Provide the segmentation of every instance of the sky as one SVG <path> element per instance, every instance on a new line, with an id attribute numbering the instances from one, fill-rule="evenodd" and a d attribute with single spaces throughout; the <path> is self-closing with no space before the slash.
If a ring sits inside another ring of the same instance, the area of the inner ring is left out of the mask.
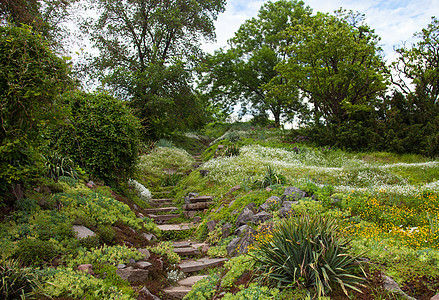
<path id="1" fill-rule="evenodd" d="M 381 38 L 381 44 L 387 60 L 391 61 L 395 56 L 393 49 L 396 46 L 401 45 L 404 41 L 413 42 L 413 34 L 426 27 L 431 21 L 431 17 L 435 16 L 439 18 L 439 0 L 327 0 L 304 0 L 305 4 L 311 7 L 314 15 L 317 11 L 328 13 L 332 13 L 341 7 L 345 9 L 359 12 L 365 14 L 366 22 Z M 262 4 L 269 1 L 253 0 L 227 0 L 227 4 L 225 12 L 219 15 L 218 19 L 215 23 L 216 27 L 217 43 L 204 43 L 202 48 L 212 54 L 214 50 L 227 46 L 227 40 L 233 37 L 240 25 L 246 20 L 256 16 Z"/>

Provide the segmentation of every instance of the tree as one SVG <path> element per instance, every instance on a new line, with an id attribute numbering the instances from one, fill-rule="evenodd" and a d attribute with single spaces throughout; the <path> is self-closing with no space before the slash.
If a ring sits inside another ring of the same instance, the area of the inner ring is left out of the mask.
<path id="1" fill-rule="evenodd" d="M 291 88 L 287 84 L 287 80 L 274 69 L 276 65 L 287 57 L 284 48 L 289 42 L 279 34 L 290 26 L 305 22 L 312 10 L 301 1 L 293 0 L 281 0 L 276 2 L 268 2 L 261 7 L 257 18 L 250 19 L 240 26 L 234 37 L 229 41 L 231 48 L 227 50 L 219 50 L 212 56 L 208 57 L 205 70 L 207 74 L 201 87 L 208 91 L 209 95 L 216 101 L 222 102 L 226 110 L 237 104 L 241 104 L 244 114 L 248 112 L 254 115 L 266 115 L 269 110 L 275 119 L 275 126 L 279 128 L 281 117 L 290 115 L 296 107 L 298 97 L 297 90 Z"/>
<path id="2" fill-rule="evenodd" d="M 9 22 L 15 26 L 27 25 L 32 27 L 34 31 L 38 32 L 43 35 L 46 39 L 52 43 L 51 47 L 55 46 L 60 49 L 60 44 L 66 33 L 66 29 L 61 25 L 69 15 L 68 10 L 71 4 L 78 0 L 0 0 L 0 21 L 5 24 Z"/>
<path id="3" fill-rule="evenodd" d="M 93 60 L 93 71 L 98 71 L 103 82 L 119 97 L 130 102 L 136 110 L 137 114 L 153 136 L 158 134 L 159 128 L 152 128 L 155 124 L 153 120 L 168 118 L 163 114 L 156 114 L 157 108 L 153 103 L 161 104 L 177 99 L 184 93 L 192 93 L 190 98 L 196 102 L 189 104 L 195 107 L 200 106 L 191 88 L 191 80 L 190 76 L 194 59 L 200 55 L 200 42 L 202 38 L 213 39 L 215 35 L 213 22 L 216 18 L 218 13 L 224 10 L 225 0 L 209 0 L 203 1 L 189 0 L 99 0 L 94 3 L 100 17 L 95 21 L 90 20 L 83 25 L 88 32 L 95 47 L 100 50 L 100 55 Z M 175 100 L 176 112 L 183 111 L 179 102 Z M 165 81 L 158 73 L 169 74 Z M 184 82 L 173 81 L 180 79 L 183 72 L 185 78 Z M 183 115 L 181 119 L 185 119 L 192 116 Z"/>
<path id="4" fill-rule="evenodd" d="M 396 50 L 399 56 L 393 65 L 396 76 L 392 79 L 396 87 L 394 94 L 388 101 L 386 130 L 393 134 L 387 139 L 392 140 L 393 150 L 399 152 L 411 152 L 434 156 L 439 155 L 439 41 L 439 20 L 434 17 L 429 25 L 414 35 L 419 41 L 410 48 L 404 46 Z"/>
<path id="5" fill-rule="evenodd" d="M 386 90 L 386 75 L 381 50 L 378 45 L 379 39 L 374 33 L 364 22 L 364 16 L 350 12 L 339 11 L 335 16 L 319 13 L 313 17 L 310 24 L 300 24 L 286 31 L 287 37 L 291 39 L 291 43 L 288 47 L 288 60 L 277 68 L 283 76 L 287 78 L 290 84 L 299 89 L 312 105 L 314 120 L 315 125 L 322 122 L 326 125 L 340 126 L 343 122 L 356 117 L 361 118 L 364 113 L 371 112 L 376 108 L 378 99 Z"/>
<path id="6" fill-rule="evenodd" d="M 65 90 L 70 83 L 68 66 L 63 59 L 59 58 L 52 53 L 46 41 L 39 35 L 26 26 L 21 27 L 1 26 L 0 31 L 0 59 L 2 63 L 0 69 L 0 185 L 0 191 L 4 192 L 6 190 L 36 176 L 39 170 L 38 161 L 38 149 L 43 142 L 41 129 L 57 120 L 62 111 L 56 97 Z"/>

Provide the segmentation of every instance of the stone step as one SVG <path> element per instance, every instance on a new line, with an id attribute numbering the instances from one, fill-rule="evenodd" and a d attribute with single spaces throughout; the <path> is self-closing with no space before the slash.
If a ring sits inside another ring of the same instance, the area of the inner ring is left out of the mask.
<path id="1" fill-rule="evenodd" d="M 207 275 L 200 275 L 198 276 L 191 276 L 186 278 L 179 281 L 178 282 L 179 285 L 182 286 L 191 287 L 197 282 L 200 280 L 205 278 L 209 276 Z"/>
<path id="2" fill-rule="evenodd" d="M 197 196 L 195 197 L 188 198 L 190 199 L 188 200 L 192 203 L 206 202 L 210 202 L 213 201 L 214 196 Z"/>
<path id="3" fill-rule="evenodd" d="M 228 260 L 227 258 L 201 258 L 203 259 L 195 260 L 190 260 L 184 261 L 178 265 L 181 269 L 183 272 L 188 273 L 195 272 L 206 269 L 212 267 L 218 266 Z"/>
<path id="4" fill-rule="evenodd" d="M 171 205 L 174 200 L 175 199 L 169 198 L 164 198 L 162 199 L 153 199 L 149 200 L 150 205 L 157 207 L 159 207 L 167 205 Z"/>
<path id="5" fill-rule="evenodd" d="M 156 221 L 167 221 L 175 218 L 179 218 L 180 216 L 180 214 L 169 214 L 155 215 L 151 214 L 148 216 Z"/>
<path id="6" fill-rule="evenodd" d="M 215 203 L 213 202 L 198 202 L 200 203 L 195 203 L 187 204 L 183 205 L 183 210 L 203 210 L 207 208 L 211 205 Z"/>
<path id="7" fill-rule="evenodd" d="M 168 195 L 172 193 L 172 191 L 164 190 L 162 191 L 155 191 L 151 193 L 154 195 Z"/>
<path id="8" fill-rule="evenodd" d="M 191 287 L 185 286 L 172 286 L 174 287 L 169 287 L 162 290 L 164 294 L 166 294 L 173 299 L 182 299 L 191 291 Z"/>
<path id="9" fill-rule="evenodd" d="M 182 223 L 184 224 L 171 224 L 157 225 L 158 228 L 163 231 L 178 231 L 189 230 L 196 227 L 194 224 L 186 223 Z"/>
<path id="10" fill-rule="evenodd" d="M 201 254 L 199 253 L 201 252 L 197 249 L 192 247 L 181 247 L 179 248 L 174 248 L 174 252 L 179 255 L 182 256 L 193 256 Z"/>
<path id="11" fill-rule="evenodd" d="M 158 207 L 160 208 L 148 209 L 144 209 L 145 212 L 149 214 L 160 213 L 172 212 L 178 210 L 178 208 L 176 207 Z"/>

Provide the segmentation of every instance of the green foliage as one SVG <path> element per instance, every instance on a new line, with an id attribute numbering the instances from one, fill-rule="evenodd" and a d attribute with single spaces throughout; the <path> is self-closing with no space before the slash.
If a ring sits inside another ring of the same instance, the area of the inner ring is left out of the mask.
<path id="1" fill-rule="evenodd" d="M 235 286 L 235 282 L 245 273 L 253 270 L 253 262 L 251 257 L 246 255 L 240 255 L 242 256 L 235 257 L 231 259 L 224 264 L 224 268 L 227 272 L 221 279 L 221 287 L 224 289 L 229 289 Z"/>
<path id="2" fill-rule="evenodd" d="M 235 145 L 231 145 L 227 147 L 224 153 L 224 156 L 229 157 L 234 156 L 238 156 L 239 154 L 239 148 Z"/>
<path id="3" fill-rule="evenodd" d="M 53 147 L 62 154 L 66 155 L 92 175 L 103 180 L 108 184 L 115 184 L 126 181 L 126 179 L 133 175 L 137 161 L 138 148 L 140 141 L 139 133 L 140 123 L 126 107 L 124 103 L 105 93 L 99 93 L 91 94 L 76 92 L 64 96 L 63 100 L 69 108 L 70 112 L 68 118 L 69 124 L 61 126 L 51 133 Z"/>
<path id="4" fill-rule="evenodd" d="M 64 157 L 60 155 L 55 151 L 47 150 L 45 154 L 43 154 L 43 158 L 45 162 L 45 167 L 47 171 L 47 176 L 51 178 L 56 181 L 62 176 L 65 177 L 70 177 L 74 179 L 78 179 L 78 174 L 75 166 L 73 162 L 70 158 Z"/>
<path id="5" fill-rule="evenodd" d="M 340 226 L 334 219 L 325 218 L 318 215 L 304 215 L 297 218 L 288 218 L 275 225 L 273 229 L 263 232 L 256 237 L 257 243 L 254 256 L 258 270 L 262 273 L 262 277 L 271 281 L 281 287 L 292 285 L 301 285 L 305 287 L 314 289 L 317 296 L 324 296 L 327 289 L 331 290 L 333 284 L 338 284 L 347 295 L 346 287 L 357 290 L 363 279 L 355 275 L 359 268 L 354 257 L 348 255 L 348 240 L 339 234 Z"/>
<path id="6" fill-rule="evenodd" d="M 58 243 L 52 239 L 47 240 L 43 240 L 36 238 L 29 237 L 21 240 L 18 242 L 14 252 L 13 257 L 28 266 L 42 266 L 49 263 L 56 257 L 60 255 Z"/>
<path id="7" fill-rule="evenodd" d="M 50 50 L 48 45 L 40 35 L 32 31 L 30 27 L 24 26 L 0 26 L 0 60 L 2 64 L 0 70 L 0 96 L 2 103 L 0 114 L 0 120 L 2 125 L 0 129 L 0 190 L 3 195 L 14 185 L 34 178 L 39 175 L 43 168 L 38 148 L 43 144 L 41 129 L 55 123 L 60 117 L 61 108 L 55 97 L 69 84 L 67 64 L 61 59 L 55 56 Z"/>
<path id="8" fill-rule="evenodd" d="M 286 178 L 282 174 L 278 174 L 277 171 L 270 166 L 268 166 L 262 180 L 259 180 L 260 182 L 261 187 L 265 188 L 266 187 L 274 185 L 285 184 L 286 182 Z"/>
<path id="9" fill-rule="evenodd" d="M 162 180 L 162 184 L 160 184 L 164 187 L 172 186 L 176 186 L 178 183 L 183 177 L 183 175 L 181 174 L 176 173 L 172 173 L 172 174 L 165 175 L 167 176 Z"/>
<path id="10" fill-rule="evenodd" d="M 84 264 L 100 265 L 103 264 L 111 264 L 115 265 L 123 263 L 127 263 L 132 258 L 138 260 L 142 258 L 142 254 L 135 249 L 124 246 L 117 245 L 115 246 L 109 246 L 105 245 L 101 247 L 88 250 L 83 248 L 78 250 L 76 257 L 68 261 L 68 266 L 75 268 L 79 265 Z"/>
<path id="11" fill-rule="evenodd" d="M 174 264 L 179 263 L 180 259 L 179 255 L 174 252 L 173 251 L 173 246 L 171 241 L 161 241 L 154 247 L 148 247 L 148 248 L 151 252 L 159 255 L 162 256 L 166 255 L 167 259 L 168 259 L 169 263 Z"/>
<path id="12" fill-rule="evenodd" d="M 155 145 L 157 147 L 166 147 L 170 148 L 174 147 L 174 145 L 172 141 L 165 139 L 159 139 Z"/>
<path id="13" fill-rule="evenodd" d="M 215 293 L 217 284 L 220 278 L 219 274 L 210 274 L 209 276 L 200 280 L 193 286 L 191 291 L 182 299 L 187 300 L 207 300 L 212 299 L 212 297 Z"/>
<path id="14" fill-rule="evenodd" d="M 85 299 L 97 300 L 101 299 L 122 300 L 133 300 L 134 298 L 128 294 L 125 294 L 121 291 L 111 282 L 100 279 L 80 271 L 74 271 L 69 268 L 62 269 L 60 268 L 55 271 L 55 273 L 47 278 L 47 282 L 44 287 L 43 292 L 50 297 L 69 297 L 75 299 Z"/>
<path id="15" fill-rule="evenodd" d="M 271 300 L 278 299 L 279 291 L 278 289 L 271 289 L 266 286 L 261 286 L 255 283 L 251 283 L 248 288 L 244 288 L 235 294 L 230 293 L 226 293 L 222 299 L 227 300 L 236 300 L 234 299 L 241 300 Z"/>
<path id="16" fill-rule="evenodd" d="M 36 294 L 35 292 L 39 290 L 41 286 L 38 275 L 36 274 L 35 270 L 28 268 L 21 268 L 17 261 L 13 260 L 0 260 L 0 276 L 1 280 L 0 287 L 0 298 L 5 300 L 26 299 L 35 299 Z"/>

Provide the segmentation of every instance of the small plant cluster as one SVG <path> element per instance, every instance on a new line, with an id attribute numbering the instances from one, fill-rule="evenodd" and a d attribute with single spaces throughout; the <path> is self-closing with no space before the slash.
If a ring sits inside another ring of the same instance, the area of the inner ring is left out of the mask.
<path id="1" fill-rule="evenodd" d="M 318 215 L 303 215 L 297 218 L 292 217 L 282 220 L 263 236 L 256 237 L 257 244 L 253 253 L 257 268 L 265 280 L 275 283 L 278 287 L 297 286 L 302 286 L 313 290 L 318 297 L 326 295 L 327 290 L 332 290 L 334 284 L 338 284 L 347 295 L 347 287 L 358 291 L 363 279 L 355 274 L 360 270 L 355 257 L 348 255 L 349 241 L 341 236 L 339 226 L 335 219 L 324 218 Z"/>
<path id="2" fill-rule="evenodd" d="M 22 268 L 17 261 L 13 260 L 0 260 L 0 276 L 1 280 L 0 285 L 0 299 L 35 299 L 36 294 L 41 288 L 41 284 L 39 276 L 36 273 L 36 271 L 30 268 Z"/>
<path id="3" fill-rule="evenodd" d="M 141 259 L 143 257 L 141 253 L 133 248 L 129 248 L 125 246 L 118 245 L 114 246 L 109 246 L 105 245 L 101 247 L 88 250 L 86 249 L 80 248 L 76 256 L 67 262 L 70 267 L 77 267 L 78 265 L 85 264 L 99 265 L 107 263 L 115 265 L 129 262 L 131 258 L 137 260 Z"/>
<path id="4" fill-rule="evenodd" d="M 134 188 L 136 191 L 140 199 L 146 203 L 152 198 L 152 195 L 149 189 L 148 189 L 137 181 L 133 179 L 129 179 L 128 181 L 128 185 Z"/>
<path id="5" fill-rule="evenodd" d="M 176 264 L 180 262 L 180 256 L 173 251 L 173 246 L 171 241 L 160 241 L 156 246 L 152 247 L 148 247 L 149 251 L 155 254 L 162 256 L 166 256 L 168 260 L 168 262 L 172 264 Z"/>
<path id="6" fill-rule="evenodd" d="M 263 177 L 260 181 L 260 185 L 265 188 L 266 187 L 274 185 L 285 184 L 286 182 L 286 177 L 281 174 L 280 174 L 274 169 L 270 166 L 268 166 L 266 171 Z"/>

